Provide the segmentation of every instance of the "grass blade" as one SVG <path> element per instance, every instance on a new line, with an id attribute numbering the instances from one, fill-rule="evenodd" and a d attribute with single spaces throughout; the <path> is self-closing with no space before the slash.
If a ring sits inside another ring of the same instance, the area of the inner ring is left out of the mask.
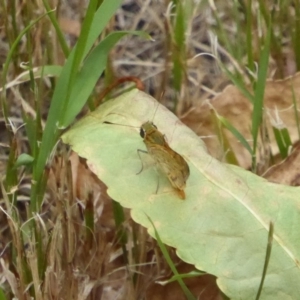
<path id="1" fill-rule="evenodd" d="M 252 117 L 252 130 L 253 144 L 252 167 L 253 171 L 257 170 L 256 169 L 256 152 L 257 144 L 259 129 L 262 123 L 263 109 L 264 94 L 266 82 L 268 67 L 270 51 L 271 29 L 271 21 L 269 21 L 267 35 L 265 39 L 265 44 L 260 57 L 259 63 L 258 76 L 254 96 L 253 112 Z"/>
<path id="2" fill-rule="evenodd" d="M 262 290 L 264 282 L 266 275 L 267 270 L 271 255 L 272 246 L 273 240 L 274 226 L 273 222 L 270 222 L 269 227 L 268 241 L 266 251 L 266 255 L 263 270 L 262 276 L 259 288 L 256 296 L 256 300 L 258 300 L 260 297 Z"/>
<path id="3" fill-rule="evenodd" d="M 59 137 L 58 124 L 60 124 L 64 117 L 66 111 L 63 111 L 63 107 L 67 107 L 67 102 L 69 90 L 69 81 L 71 77 L 76 76 L 71 74 L 72 70 L 77 68 L 73 67 L 76 46 L 75 46 L 68 58 L 68 59 L 62 70 L 61 74 L 59 78 L 53 95 L 43 136 L 39 153 L 36 164 L 34 165 L 33 174 L 33 181 L 36 183 L 32 185 L 31 204 L 33 211 L 37 210 L 42 200 L 43 194 L 41 190 L 41 179 L 46 163 L 47 159 Z M 121 0 L 112 1 L 105 0 L 93 16 L 93 20 L 91 23 L 90 30 L 87 34 L 87 38 L 82 41 L 85 42 L 84 50 L 80 50 L 76 57 L 77 61 L 80 57 L 84 57 L 90 50 L 93 44 L 105 27 L 107 23 L 121 3 Z"/>
<path id="4" fill-rule="evenodd" d="M 169 279 L 165 281 L 162 281 L 156 282 L 162 285 L 166 285 L 167 284 L 178 280 L 178 278 L 184 279 L 185 278 L 192 278 L 201 276 L 207 274 L 207 273 L 196 270 L 195 270 L 188 273 L 180 274 L 177 276 L 178 275 L 174 275 Z"/>
<path id="5" fill-rule="evenodd" d="M 281 157 L 284 159 L 288 156 L 290 147 L 292 146 L 292 144 L 289 133 L 287 128 L 279 128 L 273 127 L 273 130 L 276 141 L 280 152 Z"/>
<path id="6" fill-rule="evenodd" d="M 59 25 L 57 20 L 54 16 L 54 11 L 51 10 L 49 3 L 47 0 L 43 0 L 43 3 L 47 11 L 51 11 L 50 15 L 49 13 L 49 19 L 51 20 L 52 24 L 55 29 L 61 48 L 66 58 L 68 56 L 70 52 L 69 48 L 64 37 L 64 35 Z"/>
<path id="7" fill-rule="evenodd" d="M 296 61 L 297 69 L 298 71 L 300 68 L 300 50 L 299 52 L 300 46 L 300 3 L 299 1 L 295 1 L 295 15 L 296 13 L 294 20 L 295 20 L 294 31 L 293 40 L 294 52 Z"/>
<path id="8" fill-rule="evenodd" d="M 252 43 L 253 39 L 252 22 L 252 0 L 249 0 L 246 5 L 247 5 L 246 22 L 247 20 L 246 27 L 246 39 L 247 47 L 246 47 L 248 59 L 248 67 L 253 73 L 255 70 L 255 68 L 253 54 L 253 50 Z"/>
<path id="9" fill-rule="evenodd" d="M 48 10 L 48 12 L 44 14 L 25 27 L 20 33 L 10 48 L 9 53 L 8 51 L 7 57 L 4 64 L 2 74 L 2 86 L 5 87 L 6 85 L 6 79 L 8 71 L 9 66 L 13 58 L 14 52 L 15 54 L 16 49 L 24 35 L 37 23 L 48 14 L 52 12 Z M 9 123 L 8 120 L 8 116 L 6 103 L 4 100 L 4 93 L 6 89 L 4 87 L 2 90 L 1 100 L 2 104 L 3 115 L 7 124 Z"/>
<path id="10" fill-rule="evenodd" d="M 182 289 L 184 293 L 188 300 L 197 300 L 187 287 L 180 276 L 167 250 L 165 245 L 163 243 L 151 219 L 148 216 L 148 219 L 152 225 L 153 228 L 155 233 L 155 237 L 162 252 L 169 266 L 176 277 L 178 282 Z"/>
<path id="11" fill-rule="evenodd" d="M 253 155 L 253 151 L 251 147 L 247 141 L 241 133 L 225 118 L 221 116 L 217 116 L 220 121 L 224 127 L 226 127 L 241 143 L 249 152 L 252 156 Z"/>
<path id="12" fill-rule="evenodd" d="M 64 119 L 61 122 L 60 127 L 66 127 L 73 121 L 75 117 L 85 104 L 95 85 L 106 66 L 108 55 L 110 51 L 121 38 L 128 34 L 132 34 L 141 36 L 145 38 L 150 38 L 150 36 L 143 32 L 122 31 L 116 32 L 110 34 L 94 48 L 85 61 L 82 68 L 78 74 L 75 80 L 74 85 L 71 96 L 72 101 L 69 104 L 65 111 Z"/>

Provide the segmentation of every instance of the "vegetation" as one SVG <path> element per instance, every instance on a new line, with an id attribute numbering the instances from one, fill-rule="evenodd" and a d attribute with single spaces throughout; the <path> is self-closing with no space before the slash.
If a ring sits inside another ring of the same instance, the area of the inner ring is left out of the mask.
<path id="1" fill-rule="evenodd" d="M 136 76 L 144 83 L 146 92 L 159 99 L 164 91 L 161 102 L 179 116 L 193 107 L 212 97 L 231 81 L 252 104 L 251 143 L 225 118 L 215 113 L 215 122 L 220 128 L 219 137 L 223 140 L 222 130 L 227 127 L 251 155 L 252 171 L 257 173 L 259 145 L 260 138 L 264 142 L 263 132 L 265 117 L 263 106 L 266 78 L 282 79 L 300 68 L 299 46 L 300 36 L 300 5 L 298 1 L 265 1 L 257 0 L 224 2 L 181 0 L 173 1 L 153 1 L 91 0 L 86 8 L 83 1 L 70 1 L 73 5 L 58 1 L 46 0 L 40 1 L 2 0 L 0 4 L 1 34 L 0 48 L 2 121 L 1 148 L 1 258 L 1 280 L 0 299 L 107 299 L 151 299 L 157 294 L 168 295 L 167 287 L 163 292 L 154 281 L 172 279 L 172 271 L 188 299 L 200 297 L 225 297 L 217 290 L 214 277 L 193 272 L 195 267 L 183 263 L 176 255 L 174 249 L 165 247 L 159 237 L 159 231 L 155 232 L 158 243 L 149 236 L 144 228 L 134 223 L 126 210 L 107 196 L 105 187 L 71 151 L 60 140 L 61 136 L 78 118 L 95 109 L 98 104 L 132 87 L 132 83 L 101 94 L 108 87 L 112 86 L 119 77 Z M 285 158 L 292 143 L 286 128 L 274 128 L 281 156 Z M 227 162 L 239 164 L 234 151 Z M 185 281 L 190 291 L 181 278 L 192 277 Z M 74 32 L 75 24 L 82 29 Z M 294 118 L 298 120 L 297 109 Z"/>

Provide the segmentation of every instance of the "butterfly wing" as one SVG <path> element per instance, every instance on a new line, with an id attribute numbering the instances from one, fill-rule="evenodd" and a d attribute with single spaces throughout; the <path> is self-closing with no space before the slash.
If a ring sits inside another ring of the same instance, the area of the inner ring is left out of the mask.
<path id="1" fill-rule="evenodd" d="M 168 146 L 167 144 L 163 146 L 155 144 L 155 145 L 146 145 L 149 153 L 154 159 L 158 164 L 162 170 L 167 176 L 173 187 L 183 191 L 186 185 L 186 181 L 189 176 L 189 169 L 188 165 L 181 155 L 180 155 Z"/>

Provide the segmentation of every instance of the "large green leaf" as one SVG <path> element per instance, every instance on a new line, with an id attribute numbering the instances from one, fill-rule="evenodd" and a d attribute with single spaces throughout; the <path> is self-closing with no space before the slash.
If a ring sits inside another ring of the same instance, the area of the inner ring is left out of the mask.
<path id="1" fill-rule="evenodd" d="M 299 267 L 300 239 L 299 188 L 273 184 L 249 172 L 237 167 L 223 164 L 213 158 L 208 154 L 202 141 L 197 135 L 179 121 L 175 116 L 149 96 L 137 90 L 133 90 L 113 100 L 109 101 L 77 123 L 63 137 L 64 142 L 70 144 L 79 155 L 87 159 L 89 166 L 108 187 L 109 195 L 124 206 L 132 209 L 131 213 L 134 220 L 148 228 L 149 233 L 154 237 L 154 232 L 147 216 L 152 220 L 163 242 L 177 249 L 177 254 L 185 261 L 194 265 L 199 269 L 217 276 L 219 286 L 226 295 L 233 299 L 254 299 L 259 286 L 263 269 L 267 244 L 269 221 L 273 221 L 275 226 L 272 252 L 262 294 L 260 299 L 298 299 L 300 294 L 300 274 Z M 186 193 L 186 200 L 179 199 L 166 178 L 152 167 L 146 168 L 139 174 L 135 175 L 141 168 L 141 162 L 136 149 L 146 149 L 137 128 L 106 124 L 105 121 L 139 127 L 144 121 L 152 120 L 166 137 L 171 147 L 186 158 L 190 168 L 190 177 L 187 182 Z M 159 186 L 157 190 L 159 176 Z"/>

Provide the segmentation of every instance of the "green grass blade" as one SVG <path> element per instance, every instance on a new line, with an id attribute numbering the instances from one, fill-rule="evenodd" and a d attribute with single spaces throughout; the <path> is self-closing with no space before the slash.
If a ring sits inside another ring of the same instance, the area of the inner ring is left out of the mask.
<path id="1" fill-rule="evenodd" d="M 300 125 L 298 111 L 296 97 L 294 87 L 292 84 L 292 90 L 293 102 L 293 106 L 294 112 L 297 128 L 298 135 L 298 139 L 300 139 Z"/>
<path id="2" fill-rule="evenodd" d="M 174 32 L 174 42 L 175 44 L 173 48 L 173 54 L 172 52 L 173 60 L 173 85 L 176 91 L 180 91 L 181 87 L 183 74 L 184 70 L 183 68 L 185 48 L 185 24 L 184 11 L 182 3 L 179 1 L 177 1 L 176 6 L 176 12 Z"/>
<path id="3" fill-rule="evenodd" d="M 17 141 L 16 136 L 13 136 L 10 145 L 10 150 L 6 166 L 6 175 L 4 181 L 5 190 L 7 191 L 7 195 L 9 200 L 12 205 L 15 205 L 17 197 L 16 191 L 13 187 L 17 186 L 18 180 L 18 176 L 17 171 L 14 167 L 17 155 Z"/>
<path id="4" fill-rule="evenodd" d="M 55 29 L 61 48 L 66 58 L 67 58 L 70 52 L 70 50 L 64 37 L 64 35 L 62 31 L 54 14 L 54 11 L 51 11 L 51 8 L 48 1 L 47 0 L 43 0 L 43 3 L 46 10 L 51 12 L 49 15 L 49 19 L 50 19 L 52 24 Z"/>
<path id="5" fill-rule="evenodd" d="M 215 130 L 216 133 L 225 158 L 227 163 L 237 165 L 239 165 L 239 163 L 225 133 L 224 131 L 224 127 L 219 119 L 219 115 L 217 114 L 216 110 L 213 109 L 211 110 L 212 114 L 212 118 Z"/>
<path id="6" fill-rule="evenodd" d="M 268 27 L 268 31 L 270 31 L 270 52 L 272 53 L 273 57 L 276 57 L 278 69 L 277 68 L 277 73 L 279 73 L 282 77 L 284 73 L 283 70 L 282 60 L 283 62 L 282 43 L 282 35 L 276 33 L 276 32 L 273 28 L 273 26 L 269 26 L 270 20 L 274 20 L 276 10 L 275 9 L 275 4 L 272 6 L 268 5 L 265 0 L 258 0 L 259 4 L 259 11 L 264 20 Z"/>
<path id="7" fill-rule="evenodd" d="M 45 128 L 37 161 L 34 167 L 33 174 L 33 179 L 35 183 L 33 186 L 31 196 L 31 205 L 34 210 L 38 209 L 40 203 L 42 199 L 42 192 L 38 190 L 41 188 L 41 182 L 40 180 L 44 171 L 45 166 L 47 159 L 53 148 L 57 140 L 59 135 L 57 126 L 64 117 L 65 111 L 62 110 L 66 105 L 68 91 L 69 81 L 71 77 L 71 73 L 74 60 L 75 50 L 73 49 L 66 63 L 63 68 L 55 89 L 52 99 Z M 109 1 L 111 0 L 105 0 L 94 15 L 90 30 L 86 39 L 86 43 L 83 52 L 80 52 L 83 57 L 88 53 L 96 40 L 108 22 L 122 2 L 121 0 Z"/>
<path id="8" fill-rule="evenodd" d="M 104 0 L 103 2 L 97 11 L 94 16 L 92 25 L 89 32 L 88 31 L 88 36 L 86 46 L 84 53 L 84 57 L 88 53 L 99 36 L 115 12 L 123 2 L 122 0 L 113 0 L 115 1 L 108 0 Z"/>
<path id="9" fill-rule="evenodd" d="M 241 133 L 225 118 L 221 116 L 217 115 L 219 116 L 217 116 L 220 121 L 224 127 L 226 127 L 240 142 L 248 151 L 251 155 L 253 155 L 253 151 L 251 147 L 247 141 Z"/>
<path id="10" fill-rule="evenodd" d="M 287 157 L 289 153 L 289 150 L 292 145 L 292 143 L 287 128 L 279 128 L 273 127 L 273 130 L 275 138 L 276 141 L 280 152 L 280 154 L 283 159 Z"/>
<path id="11" fill-rule="evenodd" d="M 63 112 L 67 111 L 68 104 L 70 100 L 70 98 L 74 84 L 75 79 L 85 55 L 84 51 L 85 51 L 86 46 L 90 29 L 92 25 L 93 19 L 94 14 L 96 10 L 98 1 L 96 0 L 90 0 L 84 20 L 82 26 L 81 33 L 76 44 L 74 48 L 74 56 L 72 61 L 71 70 L 69 76 L 67 87 L 67 90 L 65 98 L 63 102 L 62 109 Z"/>
<path id="12" fill-rule="evenodd" d="M 31 165 L 33 163 L 34 159 L 34 157 L 32 157 L 32 156 L 25 153 L 23 153 L 19 155 L 15 163 L 14 168 L 17 168 L 21 166 Z"/>
<path id="13" fill-rule="evenodd" d="M 216 5 L 211 6 L 211 7 L 213 14 L 215 20 L 217 24 L 217 28 L 219 29 L 219 32 L 216 32 L 216 36 L 217 35 L 219 40 L 225 45 L 224 47 L 226 48 L 229 53 L 234 53 L 233 49 L 232 48 L 232 44 L 230 43 L 228 34 L 227 34 L 223 25 L 223 23 L 218 14 L 218 12 L 215 6 Z"/>
<path id="14" fill-rule="evenodd" d="M 6 79 L 8 71 L 9 66 L 11 62 L 16 49 L 24 35 L 37 23 L 43 18 L 50 13 L 52 12 L 48 10 L 48 12 L 44 14 L 25 27 L 20 33 L 10 48 L 9 53 L 8 51 L 7 57 L 4 64 L 2 74 L 2 86 L 5 87 L 6 83 Z M 9 123 L 8 120 L 7 108 L 6 103 L 4 100 L 4 94 L 6 89 L 4 88 L 3 87 L 2 92 L 1 98 L 3 113 L 3 115 L 7 124 Z"/>
<path id="15" fill-rule="evenodd" d="M 60 127 L 66 127 L 73 121 L 75 117 L 85 104 L 95 85 L 106 66 L 108 55 L 110 51 L 121 38 L 128 34 L 132 34 L 141 36 L 145 38 L 150 38 L 150 36 L 143 32 L 134 32 L 130 31 L 126 32 L 119 32 L 115 32 L 110 34 L 94 48 L 87 58 L 84 62 L 83 66 L 78 75 L 75 81 L 74 87 L 71 96 L 72 100 L 66 110 L 66 113 Z"/>
<path id="16" fill-rule="evenodd" d="M 0 300 L 7 300 L 7 299 L 4 292 L 2 288 L 0 288 Z"/>
<path id="17" fill-rule="evenodd" d="M 270 222 L 269 227 L 268 241 L 266 251 L 265 263 L 264 264 L 262 276 L 259 288 L 255 299 L 258 300 L 259 300 L 262 290 L 268 266 L 270 260 L 272 247 L 273 241 L 274 226 L 273 222 Z"/>
<path id="18" fill-rule="evenodd" d="M 23 120 L 25 124 L 26 135 L 28 139 L 29 144 L 32 155 L 35 156 L 35 150 L 37 141 L 36 136 L 36 123 L 34 119 L 30 116 L 23 112 L 22 114 Z"/>
<path id="19" fill-rule="evenodd" d="M 156 229 L 154 224 L 150 218 L 148 216 L 148 219 L 152 225 L 153 228 L 155 233 L 155 237 L 162 252 L 169 266 L 174 274 L 177 278 L 177 280 L 183 291 L 188 300 L 197 300 L 187 287 L 180 276 L 167 250 L 165 245 L 163 243 Z"/>
<path id="20" fill-rule="evenodd" d="M 61 112 L 63 105 L 64 98 L 67 93 L 67 88 L 68 82 L 72 68 L 72 65 L 74 57 L 74 48 L 62 70 L 59 78 L 53 95 L 46 125 L 43 137 L 35 174 L 35 178 L 39 178 L 42 174 L 46 160 L 55 142 L 55 135 L 57 122 L 62 119 L 58 117 L 58 112 Z M 121 0 L 115 1 L 106 0 L 97 11 L 94 17 L 94 21 L 88 36 L 87 43 L 84 54 L 88 52 L 97 38 L 105 27 L 107 23 L 121 3 Z"/>
<path id="21" fill-rule="evenodd" d="M 226 73 L 229 78 L 240 91 L 247 99 L 253 103 L 254 101 L 254 97 L 249 91 L 246 87 L 244 83 L 240 77 L 233 74 L 225 65 L 220 62 L 219 62 L 222 69 Z"/>
<path id="22" fill-rule="evenodd" d="M 246 14 L 246 38 L 247 47 L 246 48 L 247 52 L 248 64 L 248 68 L 253 72 L 255 71 L 255 67 L 253 55 L 253 50 L 252 43 L 253 39 L 252 22 L 252 0 L 249 0 L 246 5 L 247 5 L 246 8 L 247 9 Z"/>
<path id="23" fill-rule="evenodd" d="M 297 69 L 298 71 L 300 68 L 300 50 L 299 52 L 300 46 L 300 3 L 299 1 L 295 1 L 295 15 L 296 13 L 294 20 L 295 20 L 294 31 L 293 40 L 294 52 L 296 61 Z"/>
<path id="24" fill-rule="evenodd" d="M 256 157 L 255 153 L 256 153 L 257 144 L 259 129 L 262 123 L 263 109 L 264 94 L 266 82 L 268 67 L 270 51 L 271 27 L 271 21 L 269 21 L 267 35 L 265 39 L 265 44 L 260 56 L 258 74 L 256 86 L 255 88 L 253 109 L 252 120 L 252 129 L 253 145 L 252 168 L 254 171 L 256 168 Z"/>

